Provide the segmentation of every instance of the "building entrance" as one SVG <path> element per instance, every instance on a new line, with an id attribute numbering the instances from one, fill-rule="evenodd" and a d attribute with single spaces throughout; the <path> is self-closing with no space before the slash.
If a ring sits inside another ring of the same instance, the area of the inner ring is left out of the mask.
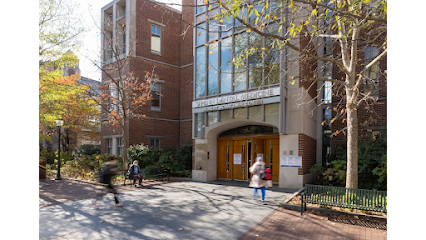
<path id="1" fill-rule="evenodd" d="M 249 169 L 255 162 L 255 157 L 262 156 L 267 166 L 271 167 L 272 173 L 272 182 L 279 182 L 279 135 L 274 136 L 264 136 L 228 137 L 218 138 L 217 142 L 218 146 L 217 159 L 217 175 L 219 179 L 239 180 L 244 181 L 249 180 L 251 176 Z"/>

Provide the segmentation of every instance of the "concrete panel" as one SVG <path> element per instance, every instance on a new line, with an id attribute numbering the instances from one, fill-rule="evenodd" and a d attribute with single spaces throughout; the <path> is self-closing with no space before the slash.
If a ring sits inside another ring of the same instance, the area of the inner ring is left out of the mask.
<path id="1" fill-rule="evenodd" d="M 192 177 L 193 181 L 203 182 L 207 182 L 207 171 L 201 170 L 192 170 Z"/>

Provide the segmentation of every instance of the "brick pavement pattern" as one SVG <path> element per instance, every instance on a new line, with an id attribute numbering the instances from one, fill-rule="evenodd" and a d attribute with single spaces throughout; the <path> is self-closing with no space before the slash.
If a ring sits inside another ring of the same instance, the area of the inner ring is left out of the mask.
<path id="1" fill-rule="evenodd" d="M 363 240 L 373 239 L 376 240 L 383 240 L 387 239 L 387 231 L 363 226 L 359 226 L 330 221 L 325 217 L 305 213 L 302 218 L 299 212 L 285 209 L 280 207 L 254 227 L 238 239 L 241 240 L 250 240 L 295 239 L 318 240 L 332 239 Z"/>

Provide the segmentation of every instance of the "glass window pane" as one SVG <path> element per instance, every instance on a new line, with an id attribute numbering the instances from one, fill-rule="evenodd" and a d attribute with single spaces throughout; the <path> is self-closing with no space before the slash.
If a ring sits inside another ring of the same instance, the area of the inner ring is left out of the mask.
<path id="1" fill-rule="evenodd" d="M 151 33 L 155 33 L 156 31 L 155 30 L 155 26 L 153 25 L 151 25 Z"/>
<path id="2" fill-rule="evenodd" d="M 220 92 L 223 93 L 227 93 L 231 92 L 232 80 L 232 68 L 233 64 L 232 59 L 232 39 L 230 36 L 229 38 L 225 38 L 221 43 L 221 88 Z"/>
<path id="3" fill-rule="evenodd" d="M 234 109 L 234 119 L 244 119 L 248 118 L 246 116 L 246 108 L 237 108 L 239 109 Z"/>
<path id="4" fill-rule="evenodd" d="M 255 33 L 252 33 L 249 38 L 250 42 L 249 41 L 249 46 L 254 48 L 256 49 L 254 53 L 253 54 L 249 56 L 249 88 L 253 88 L 257 87 L 262 86 L 262 81 L 263 63 L 262 65 L 263 58 L 262 54 L 263 42 L 263 37 Z"/>
<path id="5" fill-rule="evenodd" d="M 156 35 L 151 35 L 151 50 L 159 52 L 161 51 L 161 46 L 160 37 Z"/>
<path id="6" fill-rule="evenodd" d="M 219 28 L 217 20 L 211 20 L 209 23 L 209 40 L 214 40 L 218 39 L 219 33 Z"/>
<path id="7" fill-rule="evenodd" d="M 262 119 L 262 106 L 253 106 L 248 108 L 249 112 L 249 119 L 256 120 L 257 120 L 261 121 Z"/>
<path id="8" fill-rule="evenodd" d="M 325 82 L 324 85 L 324 101 L 326 104 L 330 104 L 332 101 L 332 82 Z"/>
<path id="9" fill-rule="evenodd" d="M 217 41 L 214 43 L 209 45 L 208 66 L 208 95 L 216 95 L 218 92 L 218 71 L 219 67 L 218 56 L 218 43 Z"/>
<path id="10" fill-rule="evenodd" d="M 204 0 L 197 0 L 197 8 L 196 13 L 198 14 L 206 11 L 206 6 L 201 6 L 204 5 Z"/>
<path id="11" fill-rule="evenodd" d="M 198 138 L 203 138 L 203 134 L 204 120 L 204 113 L 196 113 L 195 116 L 195 127 L 194 136 Z"/>
<path id="12" fill-rule="evenodd" d="M 206 68 L 205 70 L 206 64 L 206 59 L 205 46 L 201 46 L 196 49 L 196 69 L 195 73 L 196 75 L 196 79 L 195 94 L 196 98 L 203 97 L 205 96 L 205 92 L 206 72 Z"/>
<path id="13" fill-rule="evenodd" d="M 231 118 L 231 109 L 226 109 L 228 110 L 221 110 L 220 113 L 220 121 L 224 121 Z"/>
<path id="14" fill-rule="evenodd" d="M 156 33 L 161 36 L 161 28 L 160 27 L 156 27 Z"/>
<path id="15" fill-rule="evenodd" d="M 271 104 L 265 105 L 265 122 L 269 123 L 277 127 L 279 126 L 279 103 L 275 103 Z"/>
<path id="16" fill-rule="evenodd" d="M 234 91 L 237 91 L 246 90 L 247 86 L 246 85 L 246 67 L 245 62 L 242 66 L 241 64 L 237 69 L 235 66 L 234 73 L 234 84 L 233 82 L 234 87 Z M 242 50 L 246 49 L 247 45 L 247 35 L 245 31 L 244 33 L 236 35 L 235 36 L 235 53 L 236 55 L 240 53 L 241 53 Z"/>
<path id="17" fill-rule="evenodd" d="M 220 24 L 221 26 L 221 36 L 223 37 L 230 36 L 232 33 L 232 19 L 231 17 L 227 19 L 225 18 L 222 19 L 222 23 Z"/>
<path id="18" fill-rule="evenodd" d="M 266 52 L 264 63 L 265 63 L 265 83 L 268 85 L 275 84 L 279 83 L 279 68 L 280 68 L 279 64 L 280 58 L 279 59 L 280 51 L 274 44 L 273 40 L 269 38 L 265 38 L 265 48 L 268 49 Z M 269 33 L 277 35 L 278 33 L 279 25 L 277 24 L 269 24 L 267 30 Z"/>
<path id="19" fill-rule="evenodd" d="M 208 125 L 210 125 L 217 122 L 218 120 L 218 112 L 216 111 L 212 112 L 208 112 Z"/>
<path id="20" fill-rule="evenodd" d="M 206 43 L 206 23 L 202 23 L 202 24 L 197 25 L 196 45 L 198 45 Z"/>

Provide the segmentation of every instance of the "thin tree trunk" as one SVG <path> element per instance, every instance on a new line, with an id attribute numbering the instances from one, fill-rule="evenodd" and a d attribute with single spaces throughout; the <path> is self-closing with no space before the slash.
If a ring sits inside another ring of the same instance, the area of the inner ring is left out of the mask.
<path id="1" fill-rule="evenodd" d="M 357 109 L 355 108 L 355 104 L 351 104 L 352 100 L 351 96 L 354 94 L 347 94 L 347 102 L 346 106 L 347 110 L 347 134 L 348 132 L 347 139 L 347 165 L 346 184 L 346 188 L 358 188 L 358 144 L 357 146 L 358 138 Z"/>
<path id="2" fill-rule="evenodd" d="M 122 119 L 123 123 L 123 129 L 122 127 L 123 132 L 122 136 L 123 142 L 122 152 L 123 162 L 123 168 L 124 170 L 128 170 L 128 166 L 127 151 L 127 135 L 128 133 L 127 128 L 128 126 L 127 121 L 127 117 L 125 117 Z"/>

